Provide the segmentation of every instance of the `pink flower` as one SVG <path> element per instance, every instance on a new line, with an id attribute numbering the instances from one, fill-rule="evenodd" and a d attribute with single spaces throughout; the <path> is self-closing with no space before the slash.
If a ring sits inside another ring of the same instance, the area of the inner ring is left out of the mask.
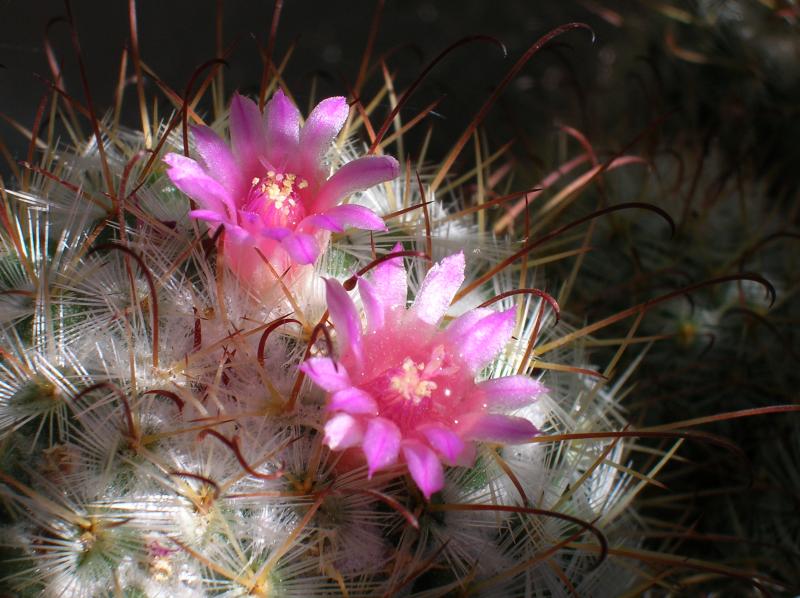
<path id="1" fill-rule="evenodd" d="M 190 216 L 207 221 L 214 233 L 219 225 L 225 228 L 225 254 L 231 267 L 245 280 L 250 280 L 262 265 L 255 248 L 259 249 L 279 273 L 293 264 L 312 264 L 328 240 L 329 231 L 341 232 L 348 226 L 369 230 L 386 230 L 383 220 L 369 209 L 356 205 L 338 205 L 340 201 L 352 193 L 395 178 L 400 170 L 397 161 L 389 156 L 362 157 L 346 164 L 331 176 L 324 160 L 326 153 L 345 122 L 349 109 L 344 97 L 328 98 L 317 104 L 301 129 L 299 110 L 279 89 L 270 100 L 263 116 L 253 101 L 235 94 L 230 109 L 231 148 L 208 127 L 192 127 L 198 161 L 173 153 L 164 156 L 168 176 L 177 187 L 197 202 L 198 208 L 190 212 Z"/>
<path id="2" fill-rule="evenodd" d="M 502 350 L 510 338 L 515 323 L 515 309 L 499 312 L 486 308 L 476 308 L 453 320 L 446 329 L 438 326 L 464 279 L 464 258 L 462 252 L 446 258 L 429 271 L 412 307 L 406 308 L 407 280 L 402 258 L 392 258 L 375 267 L 371 281 L 361 278 L 357 283 L 368 321 L 364 330 L 355 305 L 340 283 L 326 279 L 328 309 L 341 347 L 339 359 L 312 357 L 299 366 L 315 383 L 327 391 L 330 416 L 325 425 L 325 442 L 333 451 L 361 446 L 371 475 L 402 460 L 426 499 L 444 486 L 443 464 L 471 466 L 475 457 L 475 441 L 518 443 L 533 437 L 538 429 L 527 419 L 505 415 L 501 411 L 530 404 L 545 390 L 542 384 L 526 376 L 510 376 L 475 383 L 475 375 Z"/>

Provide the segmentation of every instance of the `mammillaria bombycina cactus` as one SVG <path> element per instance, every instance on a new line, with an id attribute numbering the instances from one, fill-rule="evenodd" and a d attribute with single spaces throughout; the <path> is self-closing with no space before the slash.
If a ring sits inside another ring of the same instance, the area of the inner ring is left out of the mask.
<path id="1" fill-rule="evenodd" d="M 564 234 L 607 212 L 583 216 L 565 228 L 554 225 L 567 192 L 539 204 L 533 224 L 521 217 L 529 198 L 505 179 L 514 161 L 506 145 L 495 152 L 483 137 L 481 120 L 504 87 L 540 47 L 582 24 L 569 24 L 545 35 L 522 56 L 442 162 L 405 134 L 429 116 L 435 104 L 406 120 L 409 89 L 367 51 L 356 88 L 317 103 L 304 123 L 281 72 L 266 54 L 259 104 L 238 94 L 225 101 L 220 59 L 211 62 L 200 90 L 212 89 L 214 113 L 206 115 L 202 94 L 181 98 L 153 75 L 164 98 L 147 98 L 137 43 L 123 56 L 120 79 L 138 85 L 142 130 L 123 127 L 118 108 L 106 119 L 59 88 L 52 114 L 69 139 L 59 143 L 56 128 L 33 124 L 30 157 L 2 192 L 0 247 L 0 587 L 15 596 L 229 597 L 618 595 L 669 583 L 674 572 L 690 570 L 748 578 L 742 571 L 655 550 L 644 541 L 666 523 L 639 515 L 642 490 L 660 486 L 657 476 L 691 434 L 668 427 L 631 428 L 622 403 L 644 353 L 635 332 L 646 305 L 588 324 L 583 313 L 570 313 L 570 288 L 582 283 L 579 260 L 565 281 L 551 275 L 551 263 L 582 258 L 587 248 L 581 235 Z M 568 187 L 570 201 L 604 170 L 589 154 L 562 171 L 568 178 L 590 163 L 593 174 Z M 597 341 L 592 335 L 635 314 L 629 333 Z M 474 136 L 476 156 L 453 175 L 461 150 Z M 609 363 L 599 364 L 590 350 L 599 343 L 615 347 Z M 162 122 L 150 108 L 167 101 L 175 113 Z M 511 200 L 520 204 L 493 224 L 489 221 Z M 642 161 L 623 155 L 608 170 Z M 86 116 L 94 133 L 87 137 L 77 125 Z M 557 299 L 532 284 L 561 289 Z"/>

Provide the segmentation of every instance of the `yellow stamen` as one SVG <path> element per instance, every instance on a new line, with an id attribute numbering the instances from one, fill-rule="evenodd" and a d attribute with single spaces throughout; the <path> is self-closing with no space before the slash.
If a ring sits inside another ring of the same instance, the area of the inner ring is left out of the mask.
<path id="1" fill-rule="evenodd" d="M 267 196 L 274 204 L 276 210 L 284 210 L 288 208 L 294 208 L 297 204 L 297 200 L 293 197 L 298 189 L 304 189 L 308 187 L 308 183 L 305 179 L 299 178 L 294 173 L 279 173 L 269 170 L 264 177 L 259 178 L 257 177 L 252 180 L 252 186 L 259 189 L 260 193 Z"/>
<path id="2" fill-rule="evenodd" d="M 402 365 L 403 373 L 397 376 L 392 377 L 390 381 L 391 388 L 399 394 L 406 400 L 418 405 L 423 398 L 430 397 L 432 393 L 438 386 L 435 382 L 427 380 L 420 379 L 419 373 L 425 369 L 425 363 L 416 364 L 410 357 L 406 357 Z"/>

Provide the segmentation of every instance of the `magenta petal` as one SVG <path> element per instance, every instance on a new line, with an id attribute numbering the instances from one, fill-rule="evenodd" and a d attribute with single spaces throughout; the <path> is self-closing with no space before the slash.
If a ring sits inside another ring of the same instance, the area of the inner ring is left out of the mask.
<path id="1" fill-rule="evenodd" d="M 195 145 L 205 171 L 224 186 L 233 197 L 237 197 L 244 192 L 244 186 L 245 182 L 239 165 L 236 161 L 227 143 L 220 138 L 213 130 L 205 126 L 192 126 L 192 135 Z"/>
<path id="2" fill-rule="evenodd" d="M 324 279 L 326 287 L 326 299 L 331 321 L 335 328 L 341 344 L 343 356 L 351 353 L 358 363 L 363 363 L 363 354 L 361 334 L 361 325 L 358 313 L 352 300 L 341 284 L 333 279 Z"/>
<path id="3" fill-rule="evenodd" d="M 242 229 L 247 231 L 249 235 L 257 239 L 260 237 L 272 238 L 271 229 L 264 226 L 262 218 L 256 213 L 239 210 L 238 215 L 238 222 Z"/>
<path id="4" fill-rule="evenodd" d="M 377 294 L 377 298 L 383 305 L 385 310 L 397 309 L 406 307 L 408 286 L 407 275 L 404 265 L 403 256 L 383 261 L 374 268 L 371 280 Z M 403 251 L 403 244 L 397 243 L 390 253 L 395 253 Z"/>
<path id="5" fill-rule="evenodd" d="M 416 484 L 423 493 L 426 499 L 430 499 L 431 495 L 440 490 L 444 485 L 444 477 L 442 465 L 434 451 L 427 447 L 421 442 L 414 440 L 408 440 L 403 442 L 402 448 L 404 457 L 411 475 Z"/>
<path id="6" fill-rule="evenodd" d="M 257 228 L 259 235 L 272 240 L 281 241 L 292 235 L 292 231 L 283 227 L 266 227 L 261 224 L 260 216 L 256 215 L 258 225 Z"/>
<path id="7" fill-rule="evenodd" d="M 424 436 L 427 441 L 438 453 L 444 457 L 449 464 L 455 464 L 463 452 L 465 447 L 463 440 L 454 432 L 450 429 L 440 424 L 433 423 L 420 426 L 416 429 Z"/>
<path id="8" fill-rule="evenodd" d="M 377 417 L 369 420 L 362 442 L 362 447 L 367 460 L 370 478 L 377 471 L 396 463 L 399 454 L 401 435 L 399 428 L 391 421 L 387 419 Z"/>
<path id="9" fill-rule="evenodd" d="M 459 353 L 467 366 L 476 371 L 490 362 L 503 348 L 511 337 L 515 323 L 515 307 L 503 312 L 494 312 L 478 321 L 462 336 L 457 338 L 449 337 L 459 348 Z"/>
<path id="10" fill-rule="evenodd" d="M 523 418 L 489 413 L 472 413 L 463 417 L 459 423 L 458 428 L 460 435 L 464 438 L 472 440 L 502 443 L 507 444 L 517 444 L 526 442 L 538 433 L 538 429 L 528 420 Z"/>
<path id="11" fill-rule="evenodd" d="M 363 435 L 363 428 L 359 421 L 344 412 L 336 415 L 326 422 L 325 427 L 325 434 L 323 442 L 333 450 L 342 450 L 357 445 L 362 441 Z"/>
<path id="12" fill-rule="evenodd" d="M 251 234 L 246 230 L 240 226 L 227 223 L 223 223 L 225 237 L 226 241 L 231 240 L 239 244 L 254 243 L 254 240 Z M 254 251 L 251 252 L 255 255 Z"/>
<path id="13" fill-rule="evenodd" d="M 296 149 L 298 144 L 299 132 L 300 113 L 296 106 L 288 99 L 282 90 L 278 89 L 266 105 L 265 110 L 265 124 L 266 156 L 269 162 L 279 170 L 283 170 L 289 157 Z"/>
<path id="14" fill-rule="evenodd" d="M 332 207 L 319 214 L 315 214 L 304 219 L 300 226 L 308 224 L 331 231 L 340 233 L 344 231 L 345 227 L 351 227 L 365 230 L 380 231 L 386 231 L 387 227 L 381 218 L 370 209 L 359 205 L 350 204 Z"/>
<path id="15" fill-rule="evenodd" d="M 482 319 L 496 312 L 489 308 L 482 308 L 478 307 L 467 311 L 450 322 L 446 330 L 446 336 L 454 343 L 460 342 L 461 338 L 466 334 Z"/>
<path id="16" fill-rule="evenodd" d="M 477 449 L 474 442 L 467 442 L 462 452 L 452 465 L 455 465 L 465 467 L 471 467 L 474 465 L 477 454 Z"/>
<path id="17" fill-rule="evenodd" d="M 511 409 L 525 406 L 535 401 L 538 396 L 547 390 L 542 383 L 527 376 L 515 375 L 488 380 L 478 383 L 476 386 L 488 408 L 504 408 Z"/>
<path id="18" fill-rule="evenodd" d="M 465 263 L 463 253 L 460 252 L 445 258 L 431 269 L 426 276 L 417 295 L 412 311 L 419 319 L 435 326 L 445 314 L 464 279 Z"/>
<path id="19" fill-rule="evenodd" d="M 380 300 L 378 291 L 373 284 L 364 278 L 358 278 L 358 285 L 359 292 L 367 319 L 367 325 L 368 331 L 372 332 L 382 329 L 384 325 L 385 312 L 384 307 Z"/>
<path id="20" fill-rule="evenodd" d="M 331 397 L 328 406 L 329 410 L 346 412 L 352 414 L 360 414 L 377 415 L 378 410 L 376 402 L 370 394 L 356 387 L 351 387 L 335 392 Z"/>
<path id="21" fill-rule="evenodd" d="M 348 373 L 342 364 L 338 364 L 331 358 L 323 357 L 321 358 L 309 358 L 300 365 L 299 369 L 307 375 L 312 381 L 325 390 L 329 392 L 335 392 L 351 387 L 351 382 Z"/>
<path id="22" fill-rule="evenodd" d="M 208 222 L 217 223 L 228 221 L 227 220 L 224 215 L 216 211 L 210 210 L 192 210 L 187 214 L 192 218 L 203 220 Z"/>
<path id="23" fill-rule="evenodd" d="M 319 248 L 316 239 L 312 235 L 304 233 L 295 233 L 284 236 L 281 240 L 281 245 L 287 252 L 293 261 L 299 264 L 313 264 L 316 260 L 319 254 Z"/>
<path id="24" fill-rule="evenodd" d="M 261 164 L 261 158 L 265 156 L 265 134 L 262 116 L 255 102 L 236 93 L 233 97 L 230 110 L 230 131 L 233 153 L 238 161 L 244 178 L 258 176 L 263 168 Z"/>
<path id="25" fill-rule="evenodd" d="M 217 181 L 204 172 L 198 163 L 191 159 L 175 153 L 170 153 L 163 157 L 164 162 L 168 165 L 167 174 L 174 185 L 191 198 L 201 203 L 204 209 L 217 212 L 224 216 L 226 221 L 235 221 L 235 214 L 234 203 L 228 191 Z"/>
<path id="26" fill-rule="evenodd" d="M 399 165 L 396 159 L 390 156 L 365 156 L 349 162 L 336 171 L 322 186 L 314 201 L 312 210 L 316 212 L 324 212 L 344 198 L 356 192 L 361 191 L 380 183 L 394 179 L 399 173 Z"/>
<path id="27" fill-rule="evenodd" d="M 299 164 L 294 165 L 302 173 L 312 174 L 317 177 L 320 172 L 320 164 L 336 136 L 343 126 L 349 113 L 349 107 L 345 98 L 338 96 L 322 100 L 312 111 L 305 123 L 300 133 L 299 144 Z"/>

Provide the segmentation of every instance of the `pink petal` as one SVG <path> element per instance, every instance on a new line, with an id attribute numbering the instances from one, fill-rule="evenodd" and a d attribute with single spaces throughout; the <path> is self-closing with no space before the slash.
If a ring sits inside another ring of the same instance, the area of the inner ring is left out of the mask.
<path id="1" fill-rule="evenodd" d="M 467 442 L 462 453 L 453 464 L 454 465 L 465 467 L 471 467 L 474 465 L 477 454 L 476 444 L 472 442 Z"/>
<path id="2" fill-rule="evenodd" d="M 217 181 L 204 172 L 198 163 L 191 159 L 175 153 L 170 153 L 163 157 L 164 162 L 168 165 L 167 174 L 175 186 L 191 198 L 201 203 L 204 209 L 220 213 L 226 221 L 235 222 L 235 213 L 234 202 L 226 189 Z"/>
<path id="3" fill-rule="evenodd" d="M 435 326 L 445 314 L 464 279 L 465 263 L 463 253 L 460 252 L 445 258 L 431 269 L 426 276 L 418 293 L 414 304 L 411 309 L 418 319 Z"/>
<path id="4" fill-rule="evenodd" d="M 362 442 L 362 447 L 367 460 L 370 478 L 377 471 L 396 463 L 399 454 L 401 435 L 399 428 L 391 421 L 383 418 L 376 417 L 369 420 Z"/>
<path id="5" fill-rule="evenodd" d="M 315 237 L 309 234 L 303 233 L 294 233 L 284 236 L 281 240 L 281 245 L 286 251 L 294 262 L 298 264 L 313 264 L 316 260 L 319 254 L 319 248 Z"/>
<path id="6" fill-rule="evenodd" d="M 417 485 L 428 501 L 432 494 L 444 487 L 444 478 L 442 465 L 435 453 L 421 442 L 414 440 L 408 440 L 403 442 L 402 448 L 404 457 L 411 475 Z"/>
<path id="7" fill-rule="evenodd" d="M 351 352 L 357 363 L 363 363 L 363 355 L 360 320 L 355 305 L 341 284 L 333 279 L 324 279 L 326 287 L 326 299 L 331 319 L 341 343 L 343 358 Z"/>
<path id="8" fill-rule="evenodd" d="M 260 217 L 256 215 L 258 225 L 256 227 L 258 234 L 266 238 L 278 241 L 282 241 L 293 234 L 289 229 L 282 227 L 268 227 L 262 225 Z"/>
<path id="9" fill-rule="evenodd" d="M 516 320 L 515 307 L 503 312 L 493 312 L 489 315 L 481 319 L 459 337 L 448 336 L 459 350 L 459 355 L 468 367 L 475 371 L 492 361 L 497 354 L 503 349 L 511 337 Z"/>
<path id="10" fill-rule="evenodd" d="M 261 165 L 261 158 L 265 156 L 265 135 L 263 119 L 258 107 L 253 101 L 236 93 L 233 97 L 230 110 L 230 130 L 233 153 L 238 161 L 245 180 L 258 175 L 264 169 Z"/>
<path id="11" fill-rule="evenodd" d="M 345 413 L 341 413 L 336 415 L 326 422 L 325 427 L 325 434 L 323 442 L 333 450 L 342 450 L 357 445 L 362 441 L 363 435 L 363 428 L 359 421 L 354 418 L 350 415 Z"/>
<path id="12" fill-rule="evenodd" d="M 358 278 L 358 288 L 359 292 L 367 319 L 367 331 L 372 332 L 382 329 L 384 325 L 385 312 L 384 307 L 379 298 L 379 291 L 366 278 Z"/>
<path id="13" fill-rule="evenodd" d="M 351 387 L 335 392 L 331 397 L 328 406 L 329 410 L 342 411 L 352 414 L 360 414 L 377 415 L 378 411 L 376 402 L 370 394 L 356 387 Z"/>
<path id="14" fill-rule="evenodd" d="M 296 149 L 298 145 L 300 113 L 296 106 L 288 99 L 282 90 L 278 89 L 266 105 L 265 110 L 265 135 L 267 158 L 278 170 L 284 170 L 288 158 Z"/>
<path id="15" fill-rule="evenodd" d="M 458 425 L 458 431 L 463 438 L 472 440 L 512 444 L 524 443 L 536 435 L 539 431 L 531 422 L 524 418 L 488 413 L 471 413 L 462 418 Z"/>
<path id="16" fill-rule="evenodd" d="M 325 390 L 329 392 L 335 392 L 351 387 L 351 382 L 348 373 L 342 364 L 338 364 L 333 359 L 326 357 L 321 358 L 309 358 L 300 365 L 299 369 L 307 375 L 312 381 Z"/>
<path id="17" fill-rule="evenodd" d="M 254 240 L 251 234 L 243 228 L 237 225 L 233 225 L 228 223 L 224 223 L 225 242 L 232 241 L 238 244 L 246 244 L 248 243 L 253 244 Z M 256 259 L 258 257 L 254 250 L 251 249 L 250 254 L 251 252 Z"/>
<path id="18" fill-rule="evenodd" d="M 376 290 L 377 298 L 386 310 L 401 308 L 405 310 L 407 299 L 407 275 L 404 265 L 403 257 L 397 257 L 382 262 L 373 269 L 371 281 Z M 403 251 L 403 244 L 397 243 L 390 253 L 395 253 Z"/>
<path id="19" fill-rule="evenodd" d="M 317 178 L 322 174 L 322 162 L 334 139 L 343 126 L 349 113 L 349 107 L 344 96 L 328 98 L 320 102 L 311 112 L 300 133 L 298 155 L 299 164 L 293 165 L 299 172 Z"/>
<path id="20" fill-rule="evenodd" d="M 216 211 L 208 210 L 192 210 L 187 214 L 193 218 L 203 220 L 209 222 L 216 223 L 225 222 L 226 220 L 225 216 Z"/>
<path id="21" fill-rule="evenodd" d="M 457 342 L 482 319 L 496 312 L 489 308 L 474 308 L 464 313 L 450 322 L 446 330 L 446 335 L 453 343 Z"/>
<path id="22" fill-rule="evenodd" d="M 248 235 L 254 239 L 252 243 L 256 244 L 263 238 L 280 241 L 290 235 L 291 231 L 282 227 L 268 227 L 263 224 L 263 220 L 260 215 L 256 213 L 239 210 L 238 217 L 240 227 L 248 233 Z"/>
<path id="23" fill-rule="evenodd" d="M 363 206 L 352 204 L 331 207 L 320 214 L 315 214 L 304 219 L 300 226 L 308 224 L 331 231 L 340 233 L 344 231 L 345 227 L 352 227 L 365 230 L 380 231 L 386 231 L 387 227 L 381 218 L 371 210 Z"/>
<path id="24" fill-rule="evenodd" d="M 436 423 L 432 423 L 417 427 L 417 431 L 423 434 L 429 445 L 445 458 L 448 463 L 453 464 L 457 462 L 465 447 L 465 443 L 457 434 L 447 427 Z"/>
<path id="25" fill-rule="evenodd" d="M 195 145 L 205 171 L 224 186 L 233 197 L 237 197 L 244 192 L 244 186 L 245 182 L 239 165 L 236 161 L 227 143 L 220 138 L 213 130 L 205 126 L 192 126 L 192 135 Z"/>
<path id="26" fill-rule="evenodd" d="M 480 392 L 482 400 L 487 404 L 487 408 L 503 408 L 512 409 L 528 405 L 536 400 L 539 395 L 546 392 L 546 388 L 542 383 L 527 376 L 516 375 L 487 380 L 476 384 L 476 390 Z"/>
<path id="27" fill-rule="evenodd" d="M 399 165 L 396 159 L 390 156 L 365 156 L 347 163 L 334 173 L 321 187 L 314 201 L 312 212 L 323 212 L 339 202 L 344 198 L 358 191 L 362 191 L 375 185 L 396 178 L 399 173 Z"/>

